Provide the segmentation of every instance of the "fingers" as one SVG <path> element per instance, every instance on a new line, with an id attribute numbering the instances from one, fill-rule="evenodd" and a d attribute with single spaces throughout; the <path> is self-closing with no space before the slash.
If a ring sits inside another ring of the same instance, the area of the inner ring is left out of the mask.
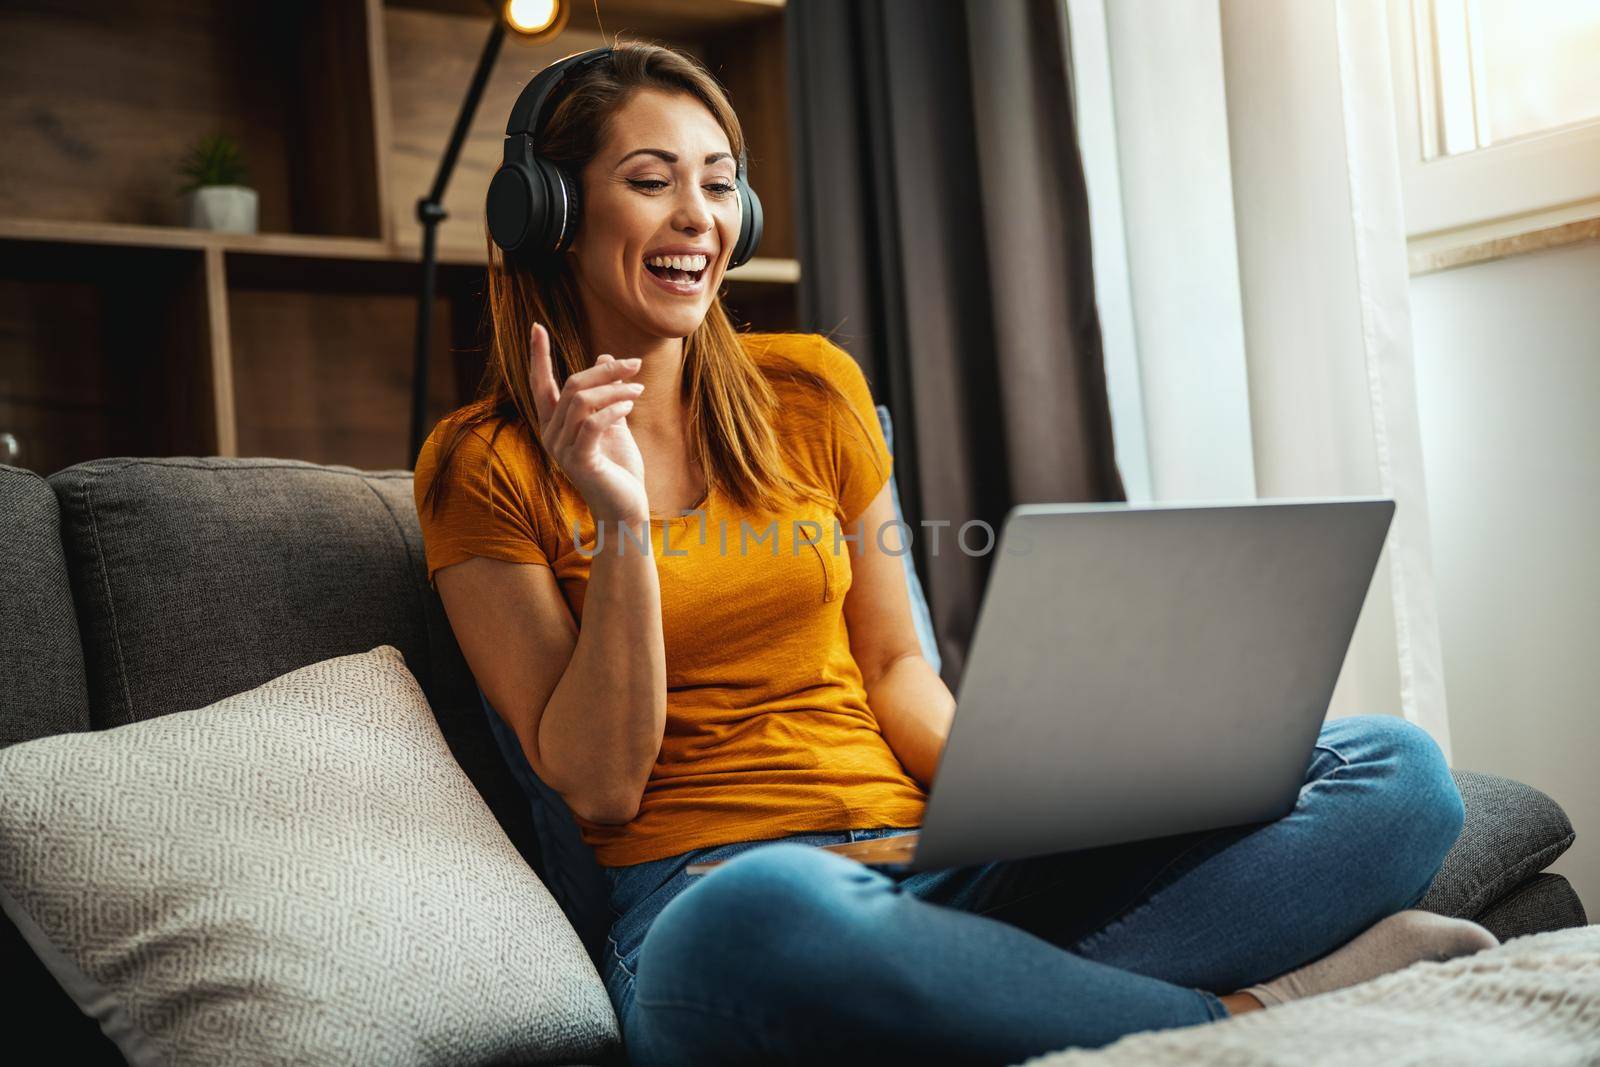
<path id="1" fill-rule="evenodd" d="M 542 325 L 535 323 L 532 328 L 530 342 L 530 384 L 542 435 L 554 412 L 559 396 L 559 390 L 555 382 L 549 348 L 548 333 Z"/>
<path id="2" fill-rule="evenodd" d="M 551 440 L 551 447 L 559 450 L 565 445 L 575 444 L 579 433 L 587 421 L 597 413 L 612 405 L 623 401 L 632 402 L 642 393 L 644 386 L 638 383 L 618 382 L 577 391 L 569 398 L 564 398 L 560 408 L 561 414 Z"/>
<path id="3" fill-rule="evenodd" d="M 600 354 L 594 366 L 568 376 L 566 382 L 558 388 L 554 375 L 548 330 L 541 324 L 535 323 L 530 330 L 529 361 L 530 386 L 533 396 L 540 437 L 550 447 L 563 436 L 565 424 L 569 421 L 567 409 L 574 398 L 590 387 L 614 383 L 636 374 L 641 364 L 640 359 L 617 360 L 608 353 Z"/>
<path id="4" fill-rule="evenodd" d="M 559 456 L 563 444 L 570 444 L 584 418 L 605 405 L 619 399 L 638 396 L 644 385 L 619 381 L 620 377 L 633 375 L 641 364 L 638 359 L 617 360 L 603 353 L 594 366 L 570 375 L 561 389 L 552 415 L 541 428 L 541 439 Z M 587 395 L 596 390 L 601 390 L 594 398 Z M 617 391 L 617 386 L 634 388 Z"/>
<path id="5" fill-rule="evenodd" d="M 631 411 L 634 405 L 631 399 L 614 403 L 592 414 L 583 421 L 574 443 L 576 454 L 585 455 L 597 448 L 600 436 L 613 424 L 619 421 Z"/>
<path id="6" fill-rule="evenodd" d="M 631 377 L 636 374 L 641 364 L 641 360 L 634 358 L 619 360 L 613 358 L 608 354 L 601 354 L 594 365 L 569 376 L 562 391 L 582 389 Z"/>
<path id="7" fill-rule="evenodd" d="M 595 386 L 577 391 L 569 397 L 564 397 L 561 406 L 564 411 L 562 424 L 568 432 L 575 433 L 585 419 L 609 405 L 622 400 L 636 400 L 645 389 L 641 383 L 616 382 L 611 384 Z"/>

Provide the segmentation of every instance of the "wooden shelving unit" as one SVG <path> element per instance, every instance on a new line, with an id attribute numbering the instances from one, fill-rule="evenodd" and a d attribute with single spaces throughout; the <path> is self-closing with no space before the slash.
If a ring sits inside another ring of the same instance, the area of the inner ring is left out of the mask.
<path id="1" fill-rule="evenodd" d="M 278 456 L 376 469 L 407 467 L 412 346 L 420 272 L 415 203 L 429 185 L 493 15 L 483 0 L 288 0 L 268 5 L 219 0 L 56 0 L 50 4 L 0 5 L 0 130 L 8 149 L 0 155 L 0 429 L 19 438 L 21 465 L 45 474 L 90 458 L 119 455 Z M 755 329 L 795 329 L 795 262 L 781 0 L 600 0 L 604 37 L 592 4 L 579 3 L 558 40 L 535 48 L 507 38 L 451 183 L 442 227 L 429 410 L 435 419 L 472 396 L 485 363 L 483 194 L 499 159 L 505 116 L 527 79 L 553 60 L 625 32 L 675 46 L 699 58 L 727 86 L 750 142 L 750 176 L 767 210 L 761 257 L 726 276 L 727 304 Z M 181 227 L 174 166 L 194 138 L 219 129 L 241 141 L 260 198 L 261 234 L 224 234 Z"/>

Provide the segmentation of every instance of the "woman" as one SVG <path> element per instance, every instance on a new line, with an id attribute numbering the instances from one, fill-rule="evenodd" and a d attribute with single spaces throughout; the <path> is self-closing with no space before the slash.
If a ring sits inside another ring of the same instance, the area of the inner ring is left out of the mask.
<path id="1" fill-rule="evenodd" d="M 713 79 L 689 58 L 655 46 L 619 43 L 613 57 L 576 77 L 551 115 L 541 151 L 581 180 L 582 223 L 559 263 L 530 266 L 489 252 L 494 344 L 485 395 L 435 428 L 415 472 L 430 572 L 476 681 L 516 733 L 533 770 L 566 800 L 608 878 L 613 919 L 603 973 L 634 1064 L 889 1058 L 1004 1064 L 1070 1045 L 1097 1046 L 1136 1031 L 1207 1022 L 1496 943 L 1477 925 L 1414 911 L 1462 826 L 1463 806 L 1438 748 L 1422 731 L 1392 716 L 1347 717 L 1323 727 L 1296 809 L 1279 821 L 1057 855 L 893 876 L 805 845 L 867 839 L 918 826 L 955 706 L 951 693 L 920 655 L 898 551 L 887 485 L 891 462 L 862 372 L 845 352 L 818 335 L 736 334 L 716 294 L 741 225 L 734 170 L 744 144 L 737 118 Z M 698 879 L 683 873 L 691 861 L 735 858 Z M 829 532 L 869 532 L 839 552 Z"/>

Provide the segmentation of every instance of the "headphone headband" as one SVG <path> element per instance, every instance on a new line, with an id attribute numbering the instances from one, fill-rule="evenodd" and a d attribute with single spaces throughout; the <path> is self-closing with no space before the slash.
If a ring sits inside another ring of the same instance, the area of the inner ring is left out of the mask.
<path id="1" fill-rule="evenodd" d="M 510 113 L 505 133 L 507 137 L 523 134 L 529 135 L 536 150 L 542 143 L 543 128 L 549 120 L 548 107 L 564 84 L 590 67 L 610 57 L 612 53 L 611 47 L 600 47 L 564 57 L 542 70 L 521 92 Z M 746 154 L 743 146 L 737 162 L 738 174 L 742 177 L 746 172 Z"/>
<path id="2" fill-rule="evenodd" d="M 610 56 L 613 50 L 608 46 L 566 56 L 542 70 L 523 90 L 512 108 L 506 130 L 506 137 L 525 132 L 538 142 L 548 117 L 545 112 L 546 104 L 569 75 L 575 75 Z"/>

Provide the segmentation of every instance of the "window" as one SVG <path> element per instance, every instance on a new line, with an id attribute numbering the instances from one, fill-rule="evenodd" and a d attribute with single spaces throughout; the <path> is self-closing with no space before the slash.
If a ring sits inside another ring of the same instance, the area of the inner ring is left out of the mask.
<path id="1" fill-rule="evenodd" d="M 1418 35 L 1419 100 L 1425 160 L 1477 149 L 1600 118 L 1600 0 L 1543 0 L 1537 3 L 1507 0 L 1414 0 L 1414 25 L 1432 32 Z"/>
<path id="2" fill-rule="evenodd" d="M 1600 216 L 1600 0 L 1389 0 L 1392 58 L 1408 231 L 1413 238 L 1463 231 L 1462 240 L 1509 236 Z"/>

